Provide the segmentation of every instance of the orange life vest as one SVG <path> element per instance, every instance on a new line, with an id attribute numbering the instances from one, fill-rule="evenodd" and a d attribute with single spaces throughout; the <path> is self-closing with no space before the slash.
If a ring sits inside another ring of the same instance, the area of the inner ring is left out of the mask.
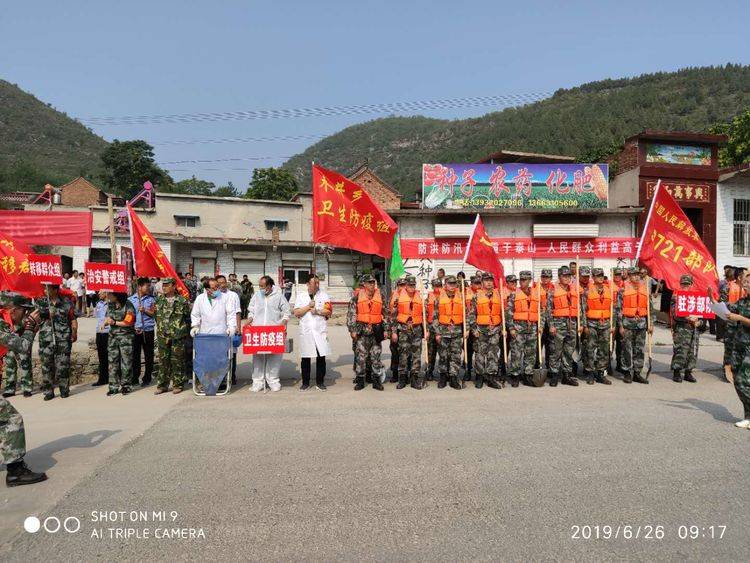
<path id="1" fill-rule="evenodd" d="M 519 289 L 515 291 L 514 312 L 513 319 L 519 321 L 531 321 L 535 322 L 539 320 L 539 311 L 538 290 L 534 292 L 534 288 L 530 288 L 530 292 L 528 296 L 523 290 Z"/>
<path id="2" fill-rule="evenodd" d="M 575 286 L 571 283 L 566 290 L 560 283 L 554 285 L 553 292 L 552 317 L 577 317 L 578 311 L 579 296 Z"/>
<path id="3" fill-rule="evenodd" d="M 356 321 L 369 324 L 380 324 L 383 320 L 383 307 L 382 298 L 380 292 L 376 289 L 372 299 L 368 298 L 366 291 L 359 291 L 357 299 L 357 314 Z"/>
<path id="4" fill-rule="evenodd" d="M 478 325 L 485 326 L 498 326 L 501 322 L 501 301 L 499 293 L 496 289 L 492 289 L 491 297 L 488 298 L 485 291 L 478 292 L 476 296 L 476 321 Z"/>
<path id="5" fill-rule="evenodd" d="M 452 324 L 455 325 L 461 325 L 463 322 L 463 305 L 459 291 L 457 290 L 452 298 L 447 295 L 447 293 L 443 292 L 441 294 L 438 301 L 438 320 L 439 324 L 446 325 Z"/>
<path id="6" fill-rule="evenodd" d="M 743 291 L 739 284 L 735 280 L 728 282 L 728 303 L 735 303 L 742 297 Z"/>
<path id="7" fill-rule="evenodd" d="M 596 320 L 603 319 L 611 319 L 612 293 L 610 289 L 606 284 L 603 288 L 601 296 L 595 287 L 590 287 L 587 292 L 587 318 Z"/>
<path id="8" fill-rule="evenodd" d="M 414 294 L 411 298 L 406 291 L 402 291 L 398 297 L 397 306 L 397 321 L 400 323 L 407 323 L 410 318 L 413 324 L 422 324 L 423 318 L 423 303 L 421 297 L 416 290 Z"/>
<path id="9" fill-rule="evenodd" d="M 646 287 L 641 285 L 635 286 L 629 283 L 625 287 L 623 291 L 623 297 L 622 312 L 623 316 L 631 318 L 638 317 L 645 317 L 648 313 L 648 301 L 649 297 Z"/>

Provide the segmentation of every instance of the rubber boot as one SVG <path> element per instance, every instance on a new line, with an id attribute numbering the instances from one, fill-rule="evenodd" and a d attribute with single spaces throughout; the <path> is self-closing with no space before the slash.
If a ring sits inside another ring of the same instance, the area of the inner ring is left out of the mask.
<path id="1" fill-rule="evenodd" d="M 478 374 L 476 375 L 475 384 L 475 388 L 480 389 L 483 387 L 484 383 L 484 377 Z M 489 380 L 488 383 L 489 385 Z"/>
<path id="2" fill-rule="evenodd" d="M 675 382 L 680 383 L 682 382 L 682 378 L 680 370 L 674 370 L 673 373 L 673 381 Z"/>
<path id="3" fill-rule="evenodd" d="M 19 486 L 37 483 L 47 479 L 47 475 L 44 473 L 37 473 L 32 471 L 28 468 L 23 460 L 7 464 L 6 486 L 10 487 Z"/>
<path id="4" fill-rule="evenodd" d="M 697 381 L 693 375 L 691 370 L 686 370 L 684 376 L 684 381 L 694 383 L 698 382 Z"/>
<path id="5" fill-rule="evenodd" d="M 365 386 L 365 382 L 363 377 L 356 377 L 355 379 L 355 383 L 354 390 L 357 391 L 363 390 Z"/>

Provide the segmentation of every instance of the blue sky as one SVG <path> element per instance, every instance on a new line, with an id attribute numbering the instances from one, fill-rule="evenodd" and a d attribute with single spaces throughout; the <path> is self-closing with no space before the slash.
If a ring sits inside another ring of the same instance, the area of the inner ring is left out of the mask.
<path id="1" fill-rule="evenodd" d="M 438 1 L 287 1 L 283 2 L 166 0 L 92 1 L 7 0 L 0 15 L 0 76 L 76 118 L 218 112 L 366 104 L 553 91 L 595 80 L 730 62 L 750 64 L 749 4 L 745 1 L 570 1 L 566 2 Z M 311 135 L 324 135 L 377 115 L 173 124 L 94 126 L 94 131 L 109 140 L 142 138 L 155 145 L 158 162 L 239 158 L 263 160 L 165 165 L 177 180 L 194 174 L 222 185 L 230 180 L 244 189 L 254 166 L 276 166 L 314 141 L 308 139 L 242 143 L 159 144 L 167 141 Z M 485 114 L 490 108 L 422 112 L 433 117 L 453 118 Z"/>

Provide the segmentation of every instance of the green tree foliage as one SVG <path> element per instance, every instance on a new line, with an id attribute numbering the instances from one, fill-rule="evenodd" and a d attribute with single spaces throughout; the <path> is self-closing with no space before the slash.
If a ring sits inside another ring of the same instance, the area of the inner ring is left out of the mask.
<path id="1" fill-rule="evenodd" d="M 170 193 L 196 195 L 207 196 L 213 195 L 213 191 L 215 188 L 215 184 L 211 182 L 199 179 L 193 176 L 191 178 L 179 181 L 165 186 L 157 190 L 162 193 Z"/>
<path id="2" fill-rule="evenodd" d="M 727 145 L 719 150 L 719 164 L 723 167 L 735 166 L 745 163 L 750 162 L 750 109 L 746 109 L 744 112 L 738 115 L 728 123 L 718 124 L 710 129 L 714 133 L 728 135 Z"/>
<path id="3" fill-rule="evenodd" d="M 645 129 L 664 130 L 707 131 L 714 123 L 731 121 L 740 108 L 750 107 L 750 66 L 727 65 L 720 67 L 689 68 L 677 72 L 648 74 L 633 78 L 605 80 L 555 92 L 550 98 L 533 104 L 492 113 L 478 118 L 450 121 L 418 117 L 390 117 L 352 126 L 322 140 L 288 161 L 282 166 L 294 174 L 303 190 L 310 190 L 311 161 L 345 173 L 367 162 L 383 178 L 408 198 L 421 190 L 421 167 L 424 162 L 474 162 L 500 149 L 569 155 L 590 161 L 621 145 L 624 139 Z"/>
<path id="4" fill-rule="evenodd" d="M 154 158 L 153 147 L 143 140 L 121 141 L 115 139 L 101 154 L 101 158 L 104 168 L 101 178 L 109 191 L 127 198 L 131 198 L 141 190 L 145 181 L 151 181 L 157 190 L 169 189 L 169 185 L 173 183 L 171 177 L 155 163 Z"/>
<path id="5" fill-rule="evenodd" d="M 220 197 L 240 197 L 240 194 L 236 188 L 230 180 L 227 185 L 221 186 L 214 191 L 213 195 Z"/>
<path id="6" fill-rule="evenodd" d="M 257 199 L 287 201 L 295 194 L 299 191 L 297 182 L 290 171 L 280 168 L 271 168 L 258 168 L 254 169 L 251 181 L 247 191 L 245 197 L 251 199 Z"/>

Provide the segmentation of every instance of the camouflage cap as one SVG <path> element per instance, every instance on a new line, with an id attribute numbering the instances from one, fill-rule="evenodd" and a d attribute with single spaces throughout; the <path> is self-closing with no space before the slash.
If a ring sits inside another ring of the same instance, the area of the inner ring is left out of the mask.
<path id="1" fill-rule="evenodd" d="M 623 273 L 623 269 L 618 267 L 613 269 L 613 275 L 622 275 Z"/>
<path id="2" fill-rule="evenodd" d="M 487 272 L 483 272 L 481 276 L 481 280 L 484 281 L 490 280 L 494 281 L 494 277 L 491 273 Z"/>
<path id="3" fill-rule="evenodd" d="M 590 276 L 592 272 L 591 273 L 591 268 L 588 266 L 581 266 L 578 268 L 578 272 L 580 276 Z"/>
<path id="4" fill-rule="evenodd" d="M 567 266 L 562 266 L 558 268 L 558 277 L 560 276 L 567 275 L 571 275 L 571 271 L 569 267 Z"/>
<path id="5" fill-rule="evenodd" d="M 162 284 L 175 284 L 175 279 L 171 277 L 166 277 L 168 278 L 162 278 Z"/>
<path id="6" fill-rule="evenodd" d="M 484 274 L 480 274 L 478 273 L 476 274 L 471 276 L 470 280 L 472 284 L 477 284 L 481 283 Z"/>
<path id="7" fill-rule="evenodd" d="M 416 286 L 417 285 L 417 281 L 415 277 L 410 275 L 403 278 L 406 285 L 412 286 Z"/>
<path id="8" fill-rule="evenodd" d="M 369 274 L 364 274 L 359 280 L 363 283 L 371 283 L 376 281 L 375 277 L 373 275 Z"/>
<path id="9" fill-rule="evenodd" d="M 514 274 L 510 274 L 505 277 L 505 281 L 508 283 L 514 283 L 518 281 L 516 276 Z"/>
<path id="10" fill-rule="evenodd" d="M 685 274 L 680 277 L 680 284 L 690 285 L 693 283 L 693 279 L 691 275 L 687 274 Z"/>
<path id="11" fill-rule="evenodd" d="M 396 280 L 396 285 L 398 286 L 402 286 L 407 284 L 406 278 L 405 277 L 401 277 Z"/>
<path id="12" fill-rule="evenodd" d="M 442 287 L 443 283 L 443 280 L 439 278 L 433 278 L 431 281 L 431 285 L 434 287 Z"/>
<path id="13" fill-rule="evenodd" d="M 592 269 L 592 275 L 596 277 L 600 276 L 604 276 L 604 270 L 601 268 L 597 267 Z"/>
<path id="14" fill-rule="evenodd" d="M 524 270 L 519 273 L 519 279 L 523 280 L 525 279 L 529 279 L 529 280 L 533 278 L 532 272 L 530 271 Z"/>
<path id="15" fill-rule="evenodd" d="M 14 307 L 32 308 L 34 307 L 30 299 L 18 293 L 9 291 L 0 292 L 0 306 L 5 308 Z"/>
<path id="16" fill-rule="evenodd" d="M 552 278 L 552 269 L 548 268 L 546 268 L 541 270 L 541 277 L 547 277 Z"/>
<path id="17" fill-rule="evenodd" d="M 458 282 L 456 276 L 452 275 L 449 275 L 444 278 L 444 283 L 447 284 L 457 284 Z"/>
<path id="18" fill-rule="evenodd" d="M 627 271 L 629 275 L 640 275 L 641 272 L 639 268 L 637 267 L 629 267 Z"/>

